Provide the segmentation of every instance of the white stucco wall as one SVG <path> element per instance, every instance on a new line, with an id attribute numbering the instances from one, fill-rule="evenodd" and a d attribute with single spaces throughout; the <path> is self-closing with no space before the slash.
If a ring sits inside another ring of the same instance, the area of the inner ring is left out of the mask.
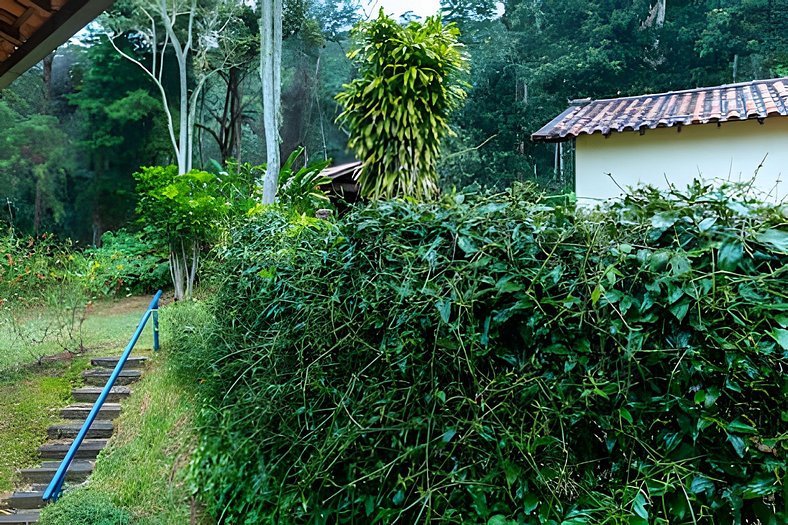
<path id="1" fill-rule="evenodd" d="M 618 197 L 622 193 L 616 183 L 623 187 L 633 186 L 640 183 L 666 188 L 666 178 L 677 187 L 683 189 L 696 178 L 750 181 L 762 160 L 766 158 L 756 176 L 754 186 L 765 194 L 769 194 L 768 201 L 786 199 L 788 187 L 788 117 L 769 117 L 760 125 L 757 120 L 729 122 L 720 125 L 714 124 L 684 126 L 679 133 L 676 127 L 648 130 L 642 135 L 638 132 L 612 133 L 606 138 L 600 134 L 579 136 L 576 141 L 576 192 L 579 199 L 585 201 Z"/>

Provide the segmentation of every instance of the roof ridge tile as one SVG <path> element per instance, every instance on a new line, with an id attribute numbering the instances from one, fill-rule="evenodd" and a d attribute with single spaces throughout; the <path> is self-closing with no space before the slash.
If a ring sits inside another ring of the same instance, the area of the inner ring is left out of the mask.
<path id="1" fill-rule="evenodd" d="M 532 135 L 532 140 L 546 142 L 568 140 L 582 134 L 621 132 L 679 125 L 692 125 L 781 116 L 788 116 L 788 76 L 771 79 L 757 80 L 717 86 L 607 99 L 592 100 L 581 106 L 572 106 Z"/>

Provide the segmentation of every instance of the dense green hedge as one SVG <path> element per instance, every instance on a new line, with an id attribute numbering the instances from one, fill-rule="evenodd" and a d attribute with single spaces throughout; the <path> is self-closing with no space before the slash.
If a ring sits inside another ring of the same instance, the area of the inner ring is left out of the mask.
<path id="1" fill-rule="evenodd" d="M 384 202 L 355 210 L 337 224 L 305 220 L 293 222 L 273 211 L 258 217 L 236 232 L 220 271 L 226 277 L 212 306 L 213 323 L 187 322 L 176 357 L 201 390 L 203 436 L 193 465 L 194 487 L 222 523 L 408 523 L 531 524 L 786 523 L 786 497 L 788 322 L 786 209 L 762 207 L 737 195 L 698 186 L 669 200 L 647 189 L 604 212 L 580 215 L 544 200 L 523 186 L 499 195 L 463 194 L 447 196 L 439 203 Z"/>

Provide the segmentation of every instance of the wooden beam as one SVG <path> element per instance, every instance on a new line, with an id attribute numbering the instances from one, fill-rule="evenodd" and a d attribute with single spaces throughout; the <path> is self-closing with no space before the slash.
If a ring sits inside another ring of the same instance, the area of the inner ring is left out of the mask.
<path id="1" fill-rule="evenodd" d="M 36 9 L 30 7 L 14 22 L 13 27 L 17 30 L 17 34 L 18 33 L 23 24 L 27 22 L 27 21 L 34 13 Z"/>
<path id="2" fill-rule="evenodd" d="M 17 3 L 26 7 L 33 8 L 37 10 L 43 14 L 48 16 L 52 14 L 53 10 L 51 0 L 15 0 Z"/>
<path id="3" fill-rule="evenodd" d="M 21 37 L 17 28 L 4 22 L 0 21 L 0 38 L 4 39 L 17 47 L 22 45 Z"/>
<path id="4" fill-rule="evenodd" d="M 42 26 L 35 31 L 8 59 L 0 63 L 0 88 L 4 88 L 25 71 L 33 66 L 62 44 L 67 42 L 70 38 L 112 4 L 115 0 L 70 0 L 46 19 Z M 20 4 L 24 1 L 32 2 L 34 0 L 18 0 Z"/>

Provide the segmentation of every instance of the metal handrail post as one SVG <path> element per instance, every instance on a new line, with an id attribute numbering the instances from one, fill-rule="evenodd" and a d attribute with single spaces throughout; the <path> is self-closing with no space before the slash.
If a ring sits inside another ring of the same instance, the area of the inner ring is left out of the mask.
<path id="1" fill-rule="evenodd" d="M 156 304 L 156 308 L 152 310 L 153 328 L 153 350 L 157 352 L 160 349 L 159 332 L 158 304 Z"/>
<path id="2" fill-rule="evenodd" d="M 62 489 L 66 473 L 91 426 L 101 409 L 139 338 L 155 307 L 157 313 L 159 299 L 163 293 L 160 289 L 154 297 L 139 323 L 132 338 L 126 347 L 110 377 L 91 410 L 82 427 L 77 435 L 49 485 L 43 495 L 43 501 L 57 500 Z"/>

